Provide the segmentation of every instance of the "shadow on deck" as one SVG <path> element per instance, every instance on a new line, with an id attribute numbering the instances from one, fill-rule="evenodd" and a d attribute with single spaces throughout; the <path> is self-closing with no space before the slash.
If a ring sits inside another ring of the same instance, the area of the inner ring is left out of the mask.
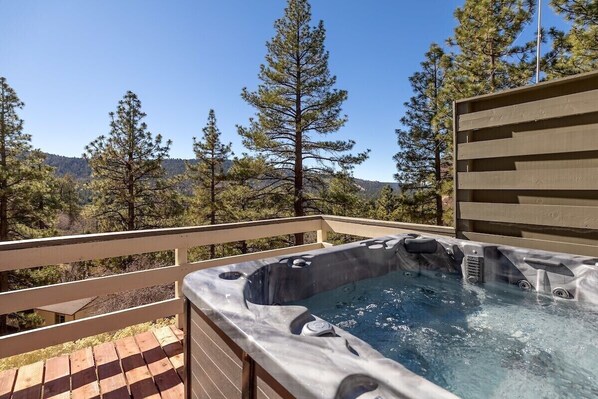
<path id="1" fill-rule="evenodd" d="M 0 399 L 18 399 L 29 398 L 58 399 L 79 398 L 83 399 L 106 398 L 112 399 L 129 398 L 184 398 L 183 375 L 183 332 L 171 325 L 156 330 L 82 349 L 68 355 L 59 356 L 15 369 L 0 372 Z"/>

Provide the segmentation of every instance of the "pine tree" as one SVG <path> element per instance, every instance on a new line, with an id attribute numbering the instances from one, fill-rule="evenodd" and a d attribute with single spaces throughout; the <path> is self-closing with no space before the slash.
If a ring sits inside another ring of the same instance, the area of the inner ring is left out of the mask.
<path id="1" fill-rule="evenodd" d="M 226 179 L 225 164 L 231 154 L 231 144 L 226 145 L 221 143 L 220 138 L 221 134 L 217 126 L 214 110 L 210 110 L 207 124 L 203 129 L 203 136 L 200 141 L 193 137 L 193 148 L 197 162 L 193 164 L 187 163 L 188 174 L 194 188 L 194 204 L 192 212 L 199 223 L 207 222 L 212 225 L 223 221 L 222 208 L 222 193 L 225 188 L 224 183 Z M 215 245 L 210 245 L 210 258 L 215 258 Z"/>
<path id="2" fill-rule="evenodd" d="M 79 184 L 71 174 L 66 174 L 65 176 L 59 179 L 59 193 L 62 211 L 68 219 L 67 228 L 70 228 L 75 221 L 80 217 L 82 209 L 81 200 L 81 194 Z"/>
<path id="3" fill-rule="evenodd" d="M 399 203 L 399 199 L 390 185 L 385 185 L 380 192 L 374 203 L 372 207 L 371 215 L 373 219 L 380 220 L 399 220 L 398 215 Z"/>
<path id="4" fill-rule="evenodd" d="M 17 112 L 24 107 L 24 103 L 20 100 L 15 91 L 7 82 L 4 77 L 0 77 L 0 241 L 38 237 L 51 235 L 59 206 L 53 170 L 44 163 L 44 156 L 40 151 L 33 148 L 31 144 L 31 136 L 23 132 L 23 120 L 19 117 Z M 15 285 L 14 278 L 18 273 L 11 272 L 0 272 L 0 291 L 5 291 Z M 7 321 L 7 315 L 0 315 L 0 334 L 6 333 Z"/>
<path id="5" fill-rule="evenodd" d="M 555 11 L 562 15 L 572 26 L 567 33 L 552 27 L 549 33 L 553 41 L 553 49 L 545 55 L 547 77 L 552 78 L 566 76 L 598 69 L 598 2 L 594 0 L 552 0 L 551 5 Z"/>
<path id="6" fill-rule="evenodd" d="M 341 115 L 341 105 L 347 98 L 347 91 L 335 89 L 336 77 L 330 75 L 328 64 L 329 53 L 324 48 L 325 32 L 322 20 L 316 27 L 311 27 L 311 8 L 307 0 L 288 0 L 284 16 L 275 23 L 276 35 L 267 45 L 266 65 L 261 66 L 259 76 L 261 83 L 256 91 L 243 90 L 242 98 L 257 109 L 257 119 L 250 119 L 249 127 L 239 127 L 239 134 L 243 137 L 245 147 L 263 156 L 271 167 L 266 178 L 277 183 L 274 191 L 287 193 L 284 199 L 288 212 L 300 217 L 309 212 L 320 211 L 320 199 L 314 195 L 324 186 L 336 167 L 349 169 L 367 159 L 367 153 L 348 154 L 354 148 L 355 141 L 325 140 L 327 136 L 339 130 L 347 122 L 347 117 Z M 295 244 L 303 244 L 303 233 L 295 234 Z"/>
<path id="7" fill-rule="evenodd" d="M 165 226 L 176 209 L 176 194 L 173 188 L 173 183 L 165 178 L 162 161 L 168 157 L 170 141 L 163 145 L 161 135 L 152 136 L 143 120 L 146 115 L 141 109 L 141 102 L 133 92 L 128 91 L 119 102 L 116 113 L 110 113 L 110 132 L 108 137 L 101 136 L 87 146 L 84 156 L 89 162 L 92 172 L 91 189 L 93 193 L 93 204 L 100 229 L 104 231 L 114 231 L 133 230 Z"/>
<path id="8" fill-rule="evenodd" d="M 535 47 L 535 40 L 516 44 L 524 40 L 519 38 L 524 29 L 533 19 L 535 0 L 466 0 L 463 6 L 454 11 L 458 24 L 453 35 L 447 42 L 458 49 L 454 59 L 454 67 L 450 75 L 451 91 L 456 99 L 490 93 L 509 88 L 525 85 L 531 80 L 534 68 L 531 56 Z"/>
<path id="9" fill-rule="evenodd" d="M 396 180 L 400 183 L 404 198 L 417 197 L 422 203 L 411 207 L 421 218 L 420 223 L 430 223 L 443 224 L 443 214 L 442 191 L 444 183 L 450 179 L 450 168 L 451 158 L 450 153 L 451 141 L 450 118 L 451 103 L 444 91 L 447 67 L 447 60 L 443 51 L 437 44 L 432 44 L 421 65 L 421 70 L 409 78 L 414 95 L 405 105 L 406 113 L 401 122 L 406 128 L 396 130 L 400 151 L 394 156 L 397 166 Z M 421 212 L 421 206 L 425 206 L 425 212 Z"/>

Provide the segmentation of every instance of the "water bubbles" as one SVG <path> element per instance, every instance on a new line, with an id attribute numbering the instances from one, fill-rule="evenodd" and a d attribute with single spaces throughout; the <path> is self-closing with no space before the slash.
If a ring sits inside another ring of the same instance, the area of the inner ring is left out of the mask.
<path id="1" fill-rule="evenodd" d="M 350 329 L 356 326 L 357 325 L 357 321 L 353 319 L 348 320 L 342 321 L 336 324 L 341 328 L 346 329 Z"/>
<path id="2" fill-rule="evenodd" d="M 516 286 L 471 286 L 451 276 L 444 278 L 420 276 L 416 279 L 408 279 L 398 272 L 377 278 L 369 279 L 334 290 L 316 295 L 298 303 L 309 308 L 311 312 L 364 340 L 388 357 L 401 363 L 409 369 L 465 398 L 507 397 L 515 392 L 522 398 L 551 397 L 569 398 L 598 397 L 598 318 L 598 314 L 581 308 L 570 302 L 546 300 L 523 294 Z"/>

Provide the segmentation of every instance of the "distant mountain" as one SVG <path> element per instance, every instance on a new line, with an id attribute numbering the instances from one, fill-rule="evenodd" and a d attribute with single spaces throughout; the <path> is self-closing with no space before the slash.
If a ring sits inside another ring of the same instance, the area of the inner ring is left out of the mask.
<path id="1" fill-rule="evenodd" d="M 396 193 L 400 193 L 400 188 L 398 182 L 384 182 L 368 180 L 360 179 L 355 177 L 355 183 L 362 188 L 365 196 L 369 198 L 377 196 L 380 192 L 384 186 L 390 186 Z"/>
<path id="2" fill-rule="evenodd" d="M 77 179 L 84 180 L 90 179 L 91 171 L 87 161 L 83 158 L 79 157 L 69 157 L 51 154 L 46 153 L 46 164 L 55 168 L 57 175 L 62 176 L 69 174 Z"/>
<path id="3" fill-rule="evenodd" d="M 62 176 L 69 174 L 80 180 L 89 180 L 91 173 L 90 168 L 86 160 L 81 157 L 69 157 L 52 154 L 46 154 L 46 163 L 56 169 L 56 174 Z M 362 190 L 363 195 L 367 197 L 373 197 L 377 195 L 384 186 L 389 185 L 397 192 L 400 190 L 397 182 L 383 182 L 360 179 L 356 178 L 355 182 Z M 193 163 L 196 161 L 194 160 L 174 159 L 166 159 L 163 164 L 168 176 L 173 176 L 181 174 L 185 171 L 185 161 Z M 230 160 L 227 166 L 230 166 Z"/>

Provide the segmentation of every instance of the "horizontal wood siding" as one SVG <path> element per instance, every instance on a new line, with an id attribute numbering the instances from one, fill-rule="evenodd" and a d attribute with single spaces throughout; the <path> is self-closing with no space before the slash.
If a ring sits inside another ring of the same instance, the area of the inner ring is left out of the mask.
<path id="1" fill-rule="evenodd" d="M 458 189 L 469 190 L 480 190 L 484 189 L 501 190 L 587 190 L 596 191 L 598 188 L 598 168 L 553 169 L 547 168 L 542 169 L 522 170 L 511 171 L 477 172 L 460 172 L 458 178 Z"/>
<path id="2" fill-rule="evenodd" d="M 459 211 L 461 218 L 470 220 L 503 222 L 517 224 L 524 224 L 554 227 L 566 227 L 582 229 L 589 229 L 598 230 L 598 215 L 597 208 L 592 206 L 535 205 L 521 204 L 485 203 L 467 202 L 461 202 L 459 205 Z"/>
<path id="3" fill-rule="evenodd" d="M 186 349 L 188 353 L 186 357 L 189 361 L 188 375 L 191 381 L 187 387 L 190 398 L 210 398 L 233 399 L 242 397 L 243 350 L 236 344 L 197 308 L 190 303 L 187 310 L 190 318 Z M 278 382 L 260 366 L 257 364 L 254 377 L 257 385 L 257 397 L 261 399 L 293 399 L 294 397 Z"/>
<path id="4" fill-rule="evenodd" d="M 454 122 L 456 174 L 455 179 L 455 195 L 456 201 L 455 224 L 457 237 L 506 245 L 517 245 L 540 249 L 598 256 L 598 72 L 586 74 L 495 94 L 477 97 L 456 102 Z"/>
<path id="5" fill-rule="evenodd" d="M 260 366 L 258 364 L 256 368 L 257 380 L 257 395 L 258 399 L 294 399 L 295 397 L 289 392 L 277 381 Z"/>
<path id="6" fill-rule="evenodd" d="M 591 90 L 578 93 L 522 103 L 458 115 L 459 131 L 483 129 L 498 126 L 511 125 L 534 121 L 578 115 L 589 113 L 598 112 L 598 103 L 596 99 L 598 95 L 598 90 Z"/>
<path id="7" fill-rule="evenodd" d="M 216 327 L 194 306 L 190 306 L 190 327 L 187 337 L 188 342 L 187 346 L 189 363 L 189 374 L 191 382 L 187 389 L 191 392 L 191 397 L 206 398 L 217 398 L 228 399 L 241 398 L 242 353 L 239 347 Z"/>
<path id="8" fill-rule="evenodd" d="M 489 140 L 459 144 L 458 156 L 460 160 L 479 159 L 536 155 L 598 151 L 598 142 L 594 139 L 598 133 L 598 124 L 588 124 L 590 125 L 570 126 L 534 131 L 524 131 L 515 133 L 512 138 Z"/>

